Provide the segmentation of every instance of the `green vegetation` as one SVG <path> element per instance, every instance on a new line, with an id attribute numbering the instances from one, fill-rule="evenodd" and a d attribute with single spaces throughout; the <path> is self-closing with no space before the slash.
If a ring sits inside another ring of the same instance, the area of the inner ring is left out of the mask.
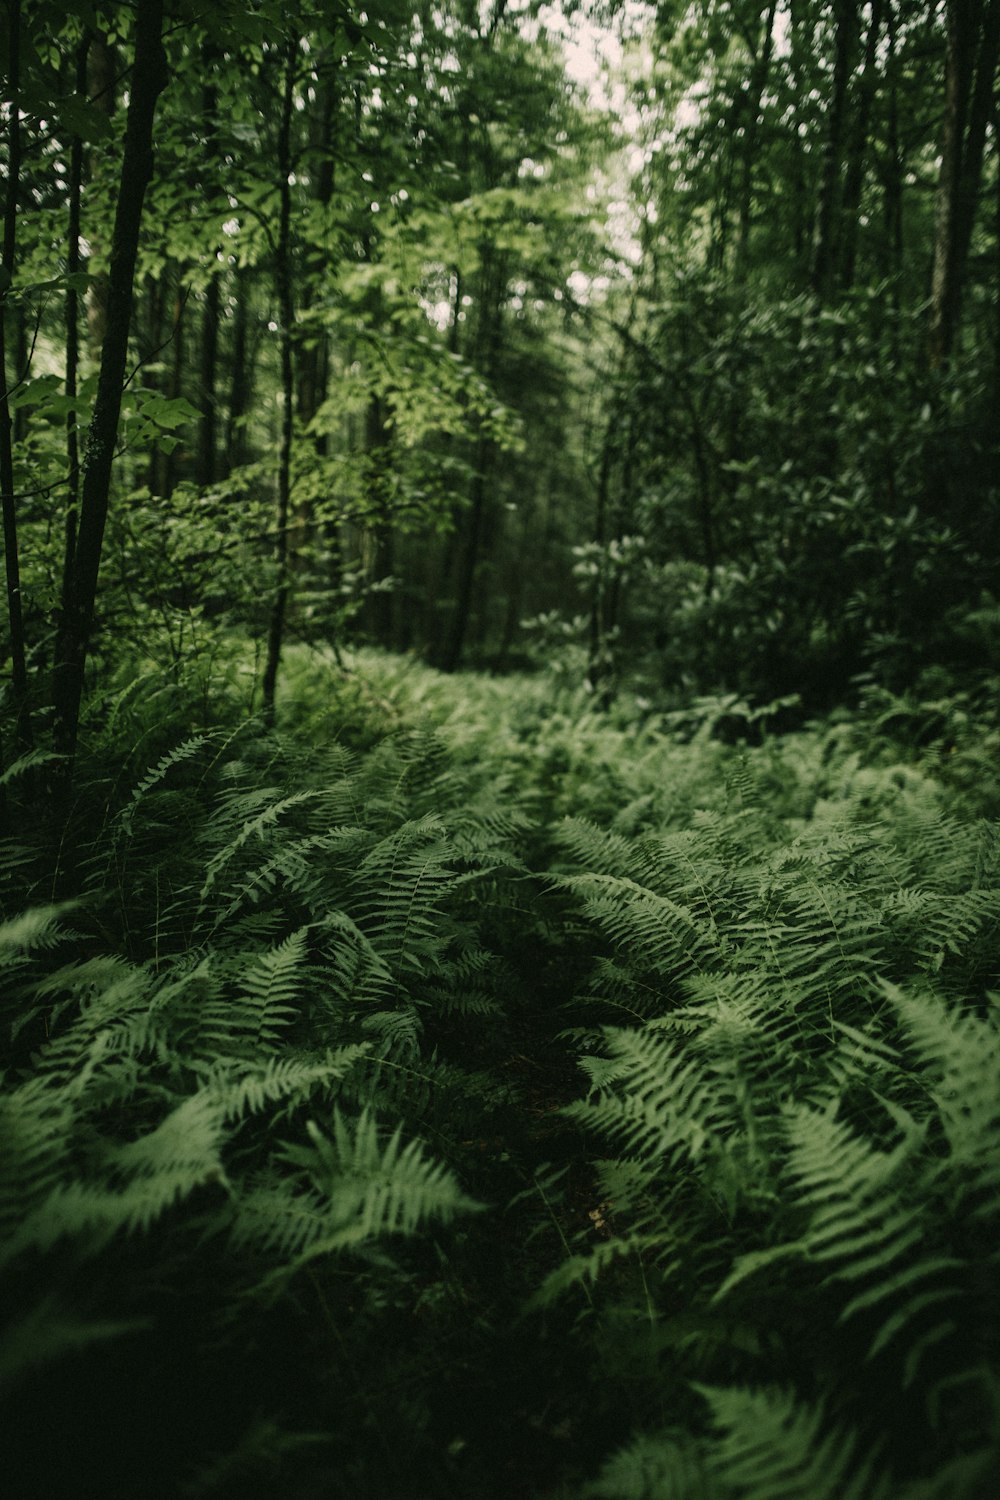
<path id="1" fill-rule="evenodd" d="M 986 1500 L 1000 1492 L 1000 364 L 999 0 L 714 0 L 636 5 L 308 0 L 7 0 L 1 28 L 0 474 L 6 591 L 0 704 L 0 1372 L 5 1491 L 16 1500 L 329 1500 Z M 571 81 L 572 41 L 606 54 L 601 85 Z"/>
<path id="2" fill-rule="evenodd" d="M 550 679 L 447 678 L 413 662 L 365 653 L 347 664 L 299 651 L 287 667 L 280 730 L 266 734 L 219 691 L 210 714 L 143 771 L 142 748 L 158 733 L 164 685 L 152 674 L 106 707 L 107 734 L 79 791 L 76 897 L 53 904 L 51 868 L 29 836 L 6 851 L 3 1022 L 14 1046 L 4 1099 L 5 1283 L 13 1295 L 3 1356 L 20 1493 L 280 1494 L 660 1496 L 984 1496 L 996 1471 L 995 1385 L 988 1360 L 997 1325 L 998 956 L 1000 842 L 972 742 L 891 740 L 873 712 L 750 745 L 717 738 L 734 705 L 703 702 L 682 726 L 609 717 Z"/>

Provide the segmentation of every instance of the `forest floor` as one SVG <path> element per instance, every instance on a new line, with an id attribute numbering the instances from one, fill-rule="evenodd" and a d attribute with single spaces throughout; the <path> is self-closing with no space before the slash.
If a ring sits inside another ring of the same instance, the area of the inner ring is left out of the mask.
<path id="1" fill-rule="evenodd" d="M 349 669 L 303 651 L 289 662 L 277 734 L 211 710 L 164 713 L 157 694 L 115 697 L 80 778 L 78 896 L 52 905 L 52 851 L 26 835 L 5 847 L 0 954 L 11 1056 L 1 1096 L 3 1268 L 13 1294 L 0 1357 L 0 1385 L 8 1391 L 15 1496 L 370 1498 L 374 1500 L 845 1500 L 985 1500 L 998 1468 L 993 1381 L 1000 1044 L 1000 841 L 996 730 L 967 703 L 883 700 L 780 737 L 734 698 L 702 700 L 681 714 L 598 713 L 580 692 L 549 679 L 444 678 L 407 660 L 362 653 Z"/>

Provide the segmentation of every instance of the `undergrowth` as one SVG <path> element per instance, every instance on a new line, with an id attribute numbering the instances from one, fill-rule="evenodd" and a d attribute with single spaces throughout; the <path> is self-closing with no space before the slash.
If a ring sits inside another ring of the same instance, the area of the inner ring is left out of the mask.
<path id="1" fill-rule="evenodd" d="M 238 661 L 210 691 L 145 675 L 96 704 L 68 832 L 23 820 L 3 857 L 0 1015 L 7 1057 L 0 1106 L 7 1466 L 16 1496 L 532 1496 L 612 1500 L 978 1500 L 1000 1489 L 997 1362 L 1000 1183 L 1000 853 L 994 784 L 978 759 L 988 736 L 964 703 L 922 709 L 885 703 L 780 737 L 733 700 L 705 700 L 673 718 L 596 707 L 546 679 L 443 678 L 407 660 L 365 654 L 349 665 L 304 652 L 289 664 L 277 733 L 248 718 Z"/>

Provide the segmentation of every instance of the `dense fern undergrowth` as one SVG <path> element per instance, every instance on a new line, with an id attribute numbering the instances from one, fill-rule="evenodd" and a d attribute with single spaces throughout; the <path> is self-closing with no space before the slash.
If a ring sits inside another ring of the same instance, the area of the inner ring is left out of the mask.
<path id="1" fill-rule="evenodd" d="M 999 1493 L 1000 846 L 993 732 L 961 698 L 926 704 L 888 700 L 779 738 L 745 704 L 705 700 L 672 717 L 600 712 L 552 679 L 445 678 L 402 658 L 302 654 L 289 665 L 276 733 L 246 715 L 239 661 L 200 692 L 134 669 L 93 706 L 69 836 L 24 824 L 3 849 L 0 1016 L 7 1055 L 0 1102 L 5 1466 L 12 1496 L 560 1497 L 564 1500 L 973 1500 Z"/>

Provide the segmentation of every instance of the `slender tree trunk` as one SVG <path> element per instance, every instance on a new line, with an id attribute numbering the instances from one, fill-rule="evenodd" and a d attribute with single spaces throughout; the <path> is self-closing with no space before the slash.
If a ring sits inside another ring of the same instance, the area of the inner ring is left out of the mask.
<path id="1" fill-rule="evenodd" d="M 903 198 L 904 168 L 899 126 L 897 35 L 896 17 L 893 0 L 886 0 L 888 103 L 887 153 L 883 176 L 886 226 L 885 241 L 888 248 L 888 264 L 893 283 L 892 297 L 894 305 L 898 308 L 904 261 Z"/>
<path id="2" fill-rule="evenodd" d="M 476 442 L 475 463 L 470 496 L 471 501 L 463 547 L 460 553 L 456 601 L 442 664 L 443 670 L 450 672 L 458 670 L 468 630 L 481 546 L 494 457 L 494 445 L 480 428 Z M 489 245 L 484 245 L 480 251 L 479 312 L 472 362 L 487 380 L 492 380 L 496 369 L 501 333 L 503 291 L 506 284 L 506 271 L 502 260 Z"/>
<path id="3" fill-rule="evenodd" d="M 165 335 L 165 310 L 168 302 L 166 276 L 149 273 L 145 278 L 143 290 L 144 322 L 143 344 L 140 352 L 144 360 L 155 360 L 166 348 L 170 340 Z M 146 483 L 151 495 L 161 494 L 164 471 L 163 454 L 155 444 L 149 451 L 146 466 Z M 150 387 L 159 392 L 164 392 L 163 370 L 154 369 L 147 370 L 147 381 Z"/>
<path id="4" fill-rule="evenodd" d="M 994 361 L 993 384 L 993 413 L 1000 413 L 1000 170 L 997 171 L 994 192 L 994 286 L 995 290 L 994 311 Z M 994 147 L 1000 158 L 1000 102 L 994 110 L 993 123 L 993 133 Z"/>
<path id="5" fill-rule="evenodd" d="M 523 609 L 523 601 L 526 582 L 532 571 L 531 544 L 534 513 L 538 488 L 546 482 L 547 477 L 536 472 L 532 489 L 521 502 L 521 524 L 508 580 L 507 598 L 500 640 L 494 668 L 497 673 L 504 673 L 508 667 Z"/>
<path id="6" fill-rule="evenodd" d="M 262 686 L 264 722 L 269 728 L 274 725 L 276 684 L 282 650 L 289 591 L 289 556 L 288 531 L 290 510 L 291 458 L 293 429 L 294 375 L 292 347 L 294 327 L 291 269 L 291 132 L 294 88 L 295 42 L 290 40 L 286 52 L 285 73 L 278 141 L 279 199 L 279 225 L 276 262 L 276 279 L 281 327 L 280 358 L 281 387 L 283 400 L 277 482 L 275 561 L 275 589 L 269 623 L 266 658 Z"/>
<path id="7" fill-rule="evenodd" d="M 369 502 L 377 520 L 370 533 L 373 550 L 369 572 L 376 582 L 391 576 L 395 563 L 395 547 L 389 489 L 390 434 L 382 401 L 374 393 L 369 400 L 365 415 L 365 451 L 369 467 L 368 478 Z M 385 647 L 392 648 L 395 623 L 394 597 L 390 588 L 381 588 L 371 596 L 367 612 L 374 637 Z"/>
<path id="8" fill-rule="evenodd" d="M 196 469 L 196 483 L 204 488 L 210 486 L 216 478 L 216 440 L 217 424 L 216 383 L 218 360 L 218 339 L 221 301 L 218 275 L 213 275 L 206 292 L 202 321 L 200 360 L 200 395 L 201 411 L 198 429 L 198 445 Z"/>
<path id="9" fill-rule="evenodd" d="M 458 588 L 449 636 L 441 666 L 442 670 L 449 673 L 458 670 L 468 630 L 482 534 L 492 446 L 480 431 L 476 449 L 475 468 L 471 492 L 471 504 L 459 566 Z"/>
<path id="10" fill-rule="evenodd" d="M 969 250 L 977 212 L 986 134 L 992 109 L 1000 39 L 1000 0 L 947 0 L 947 50 L 945 80 L 945 109 L 940 172 L 937 192 L 931 316 L 928 343 L 929 362 L 932 368 L 948 363 L 959 327 Z"/>
<path id="11" fill-rule="evenodd" d="M 107 328 L 103 345 L 95 407 L 87 437 L 80 500 L 80 513 L 71 583 L 57 643 L 54 685 L 55 747 L 66 759 L 66 785 L 76 746 L 85 669 L 93 622 L 104 532 L 108 512 L 111 476 L 127 358 L 135 269 L 144 198 L 153 170 L 153 124 L 157 99 L 167 82 L 167 66 L 161 39 L 163 0 L 137 0 L 134 63 L 110 261 Z"/>
<path id="12" fill-rule="evenodd" d="M 57 634 L 62 630 L 70 605 L 76 548 L 80 483 L 79 416 L 76 404 L 78 394 L 80 297 L 73 280 L 80 270 L 81 197 L 83 170 L 83 141 L 75 136 L 70 155 L 67 262 L 68 284 L 65 302 L 66 360 L 65 386 L 68 403 L 66 434 L 67 460 L 67 498 L 64 528 L 64 549 Z M 90 35 L 84 34 L 77 56 L 77 88 L 82 94 L 86 87 Z"/>
<path id="13" fill-rule="evenodd" d="M 607 542 L 610 484 L 615 442 L 620 422 L 620 403 L 615 402 L 606 428 L 601 450 L 601 459 L 597 478 L 593 536 L 596 549 L 596 569 L 591 595 L 588 634 L 588 662 L 585 682 L 593 692 L 599 691 L 608 672 L 606 637 L 607 631 L 606 606 L 607 584 L 607 564 L 604 552 Z"/>
<path id="14" fill-rule="evenodd" d="M 849 154 L 844 177 L 841 212 L 842 230 L 839 252 L 840 265 L 839 282 L 842 289 L 847 290 L 853 285 L 857 250 L 858 232 L 872 112 L 878 85 L 878 50 L 882 28 L 883 0 L 872 0 L 870 21 L 866 40 L 864 66 L 858 89 L 858 104 L 851 134 Z"/>
<path id="15" fill-rule="evenodd" d="M 186 320 L 187 296 L 181 284 L 181 267 L 176 265 L 172 317 L 172 351 L 173 355 L 169 388 L 169 399 L 177 401 L 183 394 L 186 353 Z M 160 494 L 166 497 L 171 496 L 178 481 L 180 466 L 180 454 L 177 448 L 172 447 L 162 455 L 161 478 L 159 488 Z"/>
<path id="16" fill-rule="evenodd" d="M 87 61 L 87 93 L 92 105 L 110 120 L 116 108 L 116 58 L 105 34 L 97 31 L 90 36 Z M 95 356 L 99 358 L 106 333 L 109 314 L 109 272 L 100 271 L 91 274 L 87 295 L 87 320 L 91 345 Z"/>
<path id="17" fill-rule="evenodd" d="M 713 488 L 704 435 L 704 421 L 693 396 L 688 390 L 686 403 L 691 417 L 692 448 L 697 479 L 697 519 L 702 545 L 703 564 L 705 569 L 704 596 L 709 600 L 714 592 L 717 563 Z"/>
<path id="18" fill-rule="evenodd" d="M 8 163 L 3 228 L 3 257 L 0 277 L 0 372 L 0 478 L 12 679 L 16 748 L 19 753 L 30 745 L 32 736 L 28 698 L 27 657 L 21 585 L 12 444 L 13 430 L 8 394 L 6 346 L 7 309 L 4 303 L 15 274 L 16 240 L 21 148 L 20 127 L 20 0 L 10 0 L 8 8 L 8 32 L 7 39 L 10 75 L 10 106 L 8 130 Z"/>
<path id="19" fill-rule="evenodd" d="M 225 441 L 225 465 L 227 474 L 245 461 L 245 439 L 243 421 L 249 407 L 251 392 L 248 351 L 248 331 L 250 284 L 250 276 L 247 267 L 237 269 L 235 284 L 235 308 L 232 343 L 230 380 Z"/>
<path id="20" fill-rule="evenodd" d="M 743 280 L 747 270 L 752 211 L 753 189 L 753 172 L 757 138 L 761 121 L 761 106 L 768 79 L 773 48 L 774 28 L 777 0 L 770 0 L 764 15 L 762 37 L 752 69 L 742 163 L 739 209 L 739 229 L 735 269 L 737 280 Z"/>
<path id="21" fill-rule="evenodd" d="M 841 219 L 842 188 L 841 184 L 842 162 L 847 129 L 848 96 L 858 24 L 857 0 L 834 0 L 835 42 L 833 93 L 828 117 L 817 213 L 811 279 L 812 290 L 819 296 L 827 295 L 835 272 Z"/>
<path id="22" fill-rule="evenodd" d="M 314 255 L 312 264 L 306 270 L 298 297 L 297 312 L 300 333 L 294 350 L 297 414 L 303 435 L 309 435 L 318 459 L 326 458 L 329 446 L 327 430 L 309 433 L 309 427 L 326 399 L 329 367 L 329 339 L 324 325 L 315 319 L 310 326 L 309 313 L 316 289 L 322 285 L 324 270 L 319 255 Z M 310 176 L 315 185 L 314 200 L 326 215 L 335 187 L 335 130 L 337 95 L 334 80 L 325 75 L 320 79 L 318 106 L 310 141 Z M 309 577 L 316 577 L 316 535 L 315 508 L 311 497 L 305 496 L 296 503 L 290 543 L 296 574 L 308 585 Z M 338 579 L 324 577 L 323 583 L 327 588 L 339 580 L 339 563 L 333 562 Z M 333 546 L 327 557 L 335 558 L 336 550 Z"/>
<path id="23" fill-rule="evenodd" d="M 202 487 L 209 487 L 216 478 L 217 411 L 216 387 L 221 296 L 218 272 L 213 269 L 206 292 L 201 325 L 199 397 L 201 415 L 199 419 L 195 473 L 196 483 Z M 214 48 L 207 44 L 202 55 L 203 66 L 209 76 L 203 88 L 202 107 L 206 136 L 206 157 L 210 170 L 214 167 L 218 146 L 218 100 L 216 87 L 210 76 L 216 57 Z M 202 185 L 207 198 L 211 195 L 214 185 L 210 179 Z"/>
<path id="24" fill-rule="evenodd" d="M 790 133 L 790 200 L 787 207 L 791 221 L 791 240 L 796 270 L 802 282 L 808 282 L 811 253 L 811 237 L 814 214 L 810 182 L 810 171 L 802 134 L 807 128 L 804 120 L 795 117 L 795 127 Z M 814 39 L 808 34 L 800 8 L 793 4 L 789 10 L 788 37 L 789 53 L 788 66 L 790 71 L 793 95 L 798 110 L 806 97 L 809 87 L 806 81 L 807 61 L 812 55 Z"/>
<path id="25" fill-rule="evenodd" d="M 13 323 L 14 343 L 14 380 L 19 384 L 30 379 L 31 354 L 24 305 L 19 302 L 14 309 Z M 13 415 L 13 432 L 14 442 L 18 444 L 23 443 L 28 434 L 28 407 L 18 406 Z"/>

